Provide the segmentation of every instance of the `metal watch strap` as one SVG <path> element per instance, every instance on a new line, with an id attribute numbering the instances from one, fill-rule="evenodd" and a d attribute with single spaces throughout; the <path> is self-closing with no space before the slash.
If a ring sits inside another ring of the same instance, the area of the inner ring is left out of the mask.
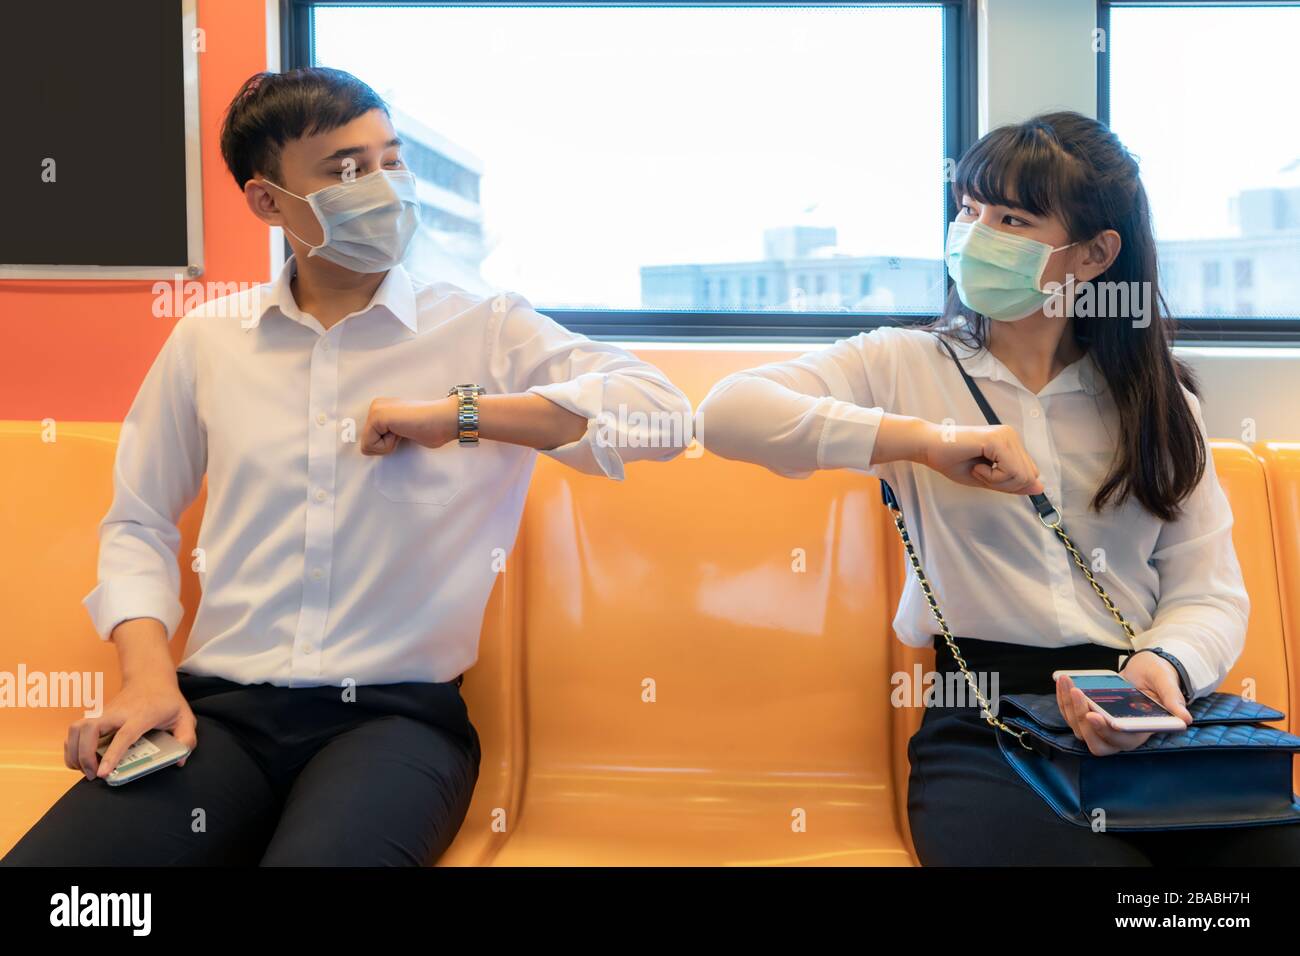
<path id="1" fill-rule="evenodd" d="M 457 397 L 457 416 L 458 440 L 460 444 L 477 444 L 479 439 L 479 430 L 478 397 L 486 393 L 484 388 L 471 384 L 452 386 L 447 395 Z"/>

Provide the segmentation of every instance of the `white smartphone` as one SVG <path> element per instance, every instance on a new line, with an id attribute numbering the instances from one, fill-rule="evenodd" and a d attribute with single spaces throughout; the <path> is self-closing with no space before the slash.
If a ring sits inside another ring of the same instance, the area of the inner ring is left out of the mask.
<path id="1" fill-rule="evenodd" d="M 1117 672 L 1109 670 L 1059 670 L 1053 672 L 1054 681 L 1064 674 L 1084 693 L 1092 709 L 1102 714 L 1113 728 L 1121 731 L 1144 732 L 1185 730 L 1187 724 L 1166 710 L 1162 705 L 1129 682 Z"/>
<path id="2" fill-rule="evenodd" d="M 189 754 L 190 750 L 165 730 L 154 730 L 146 733 L 128 748 L 115 768 L 105 779 L 110 786 L 117 786 L 137 779 L 155 771 L 174 764 Z M 101 760 L 112 739 L 112 734 L 100 739 L 97 751 Z"/>

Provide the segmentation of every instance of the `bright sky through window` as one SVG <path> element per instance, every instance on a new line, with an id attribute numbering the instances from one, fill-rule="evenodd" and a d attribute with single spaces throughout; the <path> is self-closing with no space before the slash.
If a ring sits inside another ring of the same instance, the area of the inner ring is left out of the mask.
<path id="1" fill-rule="evenodd" d="M 352 71 L 429 128 L 482 162 L 480 201 L 486 251 L 478 270 L 489 286 L 520 290 L 539 306 L 641 308 L 643 266 L 761 262 L 765 257 L 764 230 L 802 225 L 835 228 L 835 240 L 819 256 L 941 258 L 943 237 L 942 16 L 939 8 L 327 8 L 316 10 L 317 63 Z M 840 274 L 808 272 L 806 284 L 850 308 L 873 302 L 902 309 L 934 309 L 941 293 L 942 269 L 908 275 L 857 258 Z M 736 274 L 696 285 L 698 294 L 712 296 L 722 308 L 756 302 L 761 287 L 773 308 L 782 300 L 779 282 L 799 283 L 798 269 L 785 279 Z"/>

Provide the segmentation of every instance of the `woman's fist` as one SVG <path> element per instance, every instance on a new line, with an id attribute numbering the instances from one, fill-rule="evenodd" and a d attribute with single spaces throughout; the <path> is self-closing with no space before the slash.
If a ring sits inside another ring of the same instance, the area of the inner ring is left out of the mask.
<path id="1" fill-rule="evenodd" d="M 1038 494 L 1044 491 L 1038 469 L 1024 448 L 1017 432 L 1008 425 L 986 426 L 956 426 L 931 423 L 924 446 L 921 463 L 958 483 L 1018 495 Z"/>

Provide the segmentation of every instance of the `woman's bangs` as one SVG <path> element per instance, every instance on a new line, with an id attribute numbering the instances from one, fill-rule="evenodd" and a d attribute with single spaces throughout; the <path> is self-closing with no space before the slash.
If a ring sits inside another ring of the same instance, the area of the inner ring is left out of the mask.
<path id="1" fill-rule="evenodd" d="M 1060 184 L 1065 172 L 1062 167 L 1062 154 L 1032 133 L 1025 135 L 1018 127 L 994 131 L 977 142 L 958 163 L 954 183 L 954 199 L 959 206 L 964 194 L 982 204 L 1004 206 L 1021 209 L 1035 215 L 1047 215 L 1059 208 Z"/>

